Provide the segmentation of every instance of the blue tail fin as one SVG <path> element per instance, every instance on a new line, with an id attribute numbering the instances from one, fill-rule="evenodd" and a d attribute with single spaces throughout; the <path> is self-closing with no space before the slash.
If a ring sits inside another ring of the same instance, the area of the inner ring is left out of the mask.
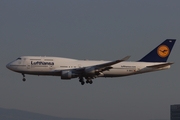
<path id="1" fill-rule="evenodd" d="M 170 54 L 176 40 L 177 39 L 166 39 L 165 41 L 158 46 L 144 57 L 140 60 L 138 61 L 141 62 L 166 62 Z"/>

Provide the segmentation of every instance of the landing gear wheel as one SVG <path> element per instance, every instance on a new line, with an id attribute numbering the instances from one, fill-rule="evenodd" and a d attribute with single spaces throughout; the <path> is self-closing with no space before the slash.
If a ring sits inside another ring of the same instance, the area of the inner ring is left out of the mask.
<path id="1" fill-rule="evenodd" d="M 79 77 L 79 83 L 80 81 L 82 86 L 83 85 L 85 84 L 83 77 Z"/>
<path id="2" fill-rule="evenodd" d="M 88 78 L 86 78 L 86 83 L 89 84 L 87 83 L 92 84 L 93 83 L 92 79 Z"/>
<path id="3" fill-rule="evenodd" d="M 21 79 L 25 82 L 26 81 L 25 76 L 26 75 L 22 74 L 23 75 L 23 79 Z"/>
<path id="4" fill-rule="evenodd" d="M 85 83 L 86 82 L 81 82 L 81 85 L 84 85 Z"/>
<path id="5" fill-rule="evenodd" d="M 22 79 L 25 83 L 26 79 L 25 78 Z"/>
<path id="6" fill-rule="evenodd" d="M 94 83 L 92 82 L 94 81 L 89 81 L 90 84 Z"/>

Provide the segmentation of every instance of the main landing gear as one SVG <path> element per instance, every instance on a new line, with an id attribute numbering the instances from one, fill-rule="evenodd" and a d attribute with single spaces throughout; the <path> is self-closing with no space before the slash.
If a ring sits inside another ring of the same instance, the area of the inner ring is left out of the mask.
<path id="1" fill-rule="evenodd" d="M 82 86 L 83 85 L 85 84 L 83 77 L 79 77 L 79 83 L 80 81 Z"/>
<path id="2" fill-rule="evenodd" d="M 85 79 L 87 80 L 86 82 L 88 85 L 88 83 L 92 84 L 94 82 L 89 78 Z"/>
<path id="3" fill-rule="evenodd" d="M 80 81 L 82 86 L 83 85 L 85 84 L 83 77 L 79 77 L 79 83 Z M 86 83 L 89 84 L 87 83 L 92 84 L 93 82 L 90 78 L 86 78 Z"/>
<path id="4" fill-rule="evenodd" d="M 26 80 L 25 76 L 22 72 L 23 78 L 22 80 L 25 82 Z"/>

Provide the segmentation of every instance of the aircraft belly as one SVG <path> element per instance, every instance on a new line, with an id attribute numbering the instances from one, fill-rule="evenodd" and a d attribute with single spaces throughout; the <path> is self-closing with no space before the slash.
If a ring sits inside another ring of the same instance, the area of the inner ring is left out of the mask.
<path id="1" fill-rule="evenodd" d="M 45 72 L 41 71 L 15 71 L 17 72 L 25 74 L 34 75 L 42 75 L 55 76 L 60 76 L 60 73 L 49 72 L 43 71 Z"/>

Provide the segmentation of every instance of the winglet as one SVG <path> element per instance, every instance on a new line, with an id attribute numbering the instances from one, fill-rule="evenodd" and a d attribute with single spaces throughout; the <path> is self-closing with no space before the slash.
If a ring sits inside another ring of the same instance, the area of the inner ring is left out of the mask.
<path id="1" fill-rule="evenodd" d="M 121 61 L 125 61 L 129 59 L 131 56 L 126 56 L 125 58 L 121 59 Z"/>

